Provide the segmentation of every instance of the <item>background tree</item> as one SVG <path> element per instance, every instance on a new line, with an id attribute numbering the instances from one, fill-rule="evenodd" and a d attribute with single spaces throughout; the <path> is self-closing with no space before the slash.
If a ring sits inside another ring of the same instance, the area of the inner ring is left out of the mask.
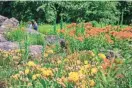
<path id="1" fill-rule="evenodd" d="M 46 1 L 25 1 L 27 2 L 21 1 L 1 1 L 0 4 L 0 14 L 9 17 L 14 17 L 18 19 L 18 20 L 27 21 L 33 19 L 34 19 L 39 22 L 46 23 L 52 23 L 56 20 L 55 24 L 56 23 L 59 23 L 61 19 L 61 15 L 59 14 L 63 14 L 63 21 L 68 22 L 76 22 L 82 20 L 86 21 L 91 21 L 102 22 L 108 24 L 119 24 L 117 23 L 130 24 L 131 22 L 132 16 L 132 2 L 128 1 L 106 1 L 95 1 L 97 2 L 89 1 L 76 1 L 72 2 L 68 1 Z"/>

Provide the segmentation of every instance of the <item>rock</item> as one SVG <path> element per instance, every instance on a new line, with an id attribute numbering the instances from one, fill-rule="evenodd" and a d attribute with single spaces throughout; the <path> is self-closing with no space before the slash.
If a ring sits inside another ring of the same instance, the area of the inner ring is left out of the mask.
<path id="1" fill-rule="evenodd" d="M 49 35 L 45 37 L 45 39 L 48 44 L 52 44 L 60 41 L 60 40 L 59 36 L 53 35 Z"/>
<path id="2" fill-rule="evenodd" d="M 10 42 L 8 41 L 6 42 L 0 42 L 0 49 L 7 50 L 12 50 L 20 48 L 18 47 L 20 46 L 16 43 L 14 42 Z"/>
<path id="3" fill-rule="evenodd" d="M 6 85 L 7 85 L 6 82 L 0 80 L 0 88 L 7 88 Z"/>
<path id="4" fill-rule="evenodd" d="M 3 22 L 7 19 L 8 19 L 8 18 L 0 15 L 0 26 L 1 26 Z"/>
<path id="5" fill-rule="evenodd" d="M 30 58 L 36 58 L 41 57 L 42 53 L 42 48 L 44 48 L 40 45 L 32 45 L 30 46 L 29 47 L 29 53 L 30 51 L 29 55 L 32 57 Z"/>
<path id="6" fill-rule="evenodd" d="M 64 39 L 60 39 L 60 44 L 61 48 L 67 49 L 67 45 L 65 40 Z"/>
<path id="7" fill-rule="evenodd" d="M 0 34 L 3 34 L 6 30 L 1 27 L 0 28 Z"/>
<path id="8" fill-rule="evenodd" d="M 7 41 L 1 33 L 0 36 L 0 42 L 7 42 Z"/>
<path id="9" fill-rule="evenodd" d="M 4 28 L 14 28 L 18 26 L 19 25 L 19 21 L 18 20 L 14 18 L 9 18 L 11 19 L 7 19 L 2 23 L 1 27 Z"/>
<path id="10" fill-rule="evenodd" d="M 26 29 L 27 33 L 34 34 L 41 34 L 39 32 L 33 29 L 30 29 L 28 28 Z"/>

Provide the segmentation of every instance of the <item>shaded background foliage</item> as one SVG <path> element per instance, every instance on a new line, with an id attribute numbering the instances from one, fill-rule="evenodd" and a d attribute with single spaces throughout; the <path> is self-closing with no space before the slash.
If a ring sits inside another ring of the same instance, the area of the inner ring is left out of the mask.
<path id="1" fill-rule="evenodd" d="M 71 22 L 86 21 L 92 21 L 103 22 L 107 24 L 130 24 L 132 19 L 132 2 L 128 1 L 106 1 L 95 1 L 97 2 L 89 1 L 76 1 L 72 2 L 68 1 L 49 1 L 51 2 L 45 1 L 6 1 L 1 1 L 0 4 L 0 14 L 9 17 L 14 17 L 18 19 L 20 21 L 27 21 L 33 19 L 34 19 L 38 22 L 52 23 L 55 19 L 57 23 L 59 23 L 62 16 L 64 22 Z"/>

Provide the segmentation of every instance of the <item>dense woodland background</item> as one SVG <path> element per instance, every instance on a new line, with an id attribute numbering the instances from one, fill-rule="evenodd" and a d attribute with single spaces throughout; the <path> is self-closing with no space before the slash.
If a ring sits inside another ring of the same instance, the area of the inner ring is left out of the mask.
<path id="1" fill-rule="evenodd" d="M 65 22 L 69 23 L 71 22 L 86 21 L 90 21 L 103 22 L 107 24 L 128 24 L 128 25 L 132 23 L 132 2 L 128 1 L 95 1 L 76 1 L 72 2 L 68 1 L 49 1 L 51 2 L 45 1 L 1 1 L 0 4 L 0 14 L 4 16 L 10 17 L 14 17 L 18 19 L 19 21 L 23 21 L 25 22 L 34 19 L 38 22 L 41 23 L 53 23 L 55 20 L 58 24 L 62 19 Z"/>

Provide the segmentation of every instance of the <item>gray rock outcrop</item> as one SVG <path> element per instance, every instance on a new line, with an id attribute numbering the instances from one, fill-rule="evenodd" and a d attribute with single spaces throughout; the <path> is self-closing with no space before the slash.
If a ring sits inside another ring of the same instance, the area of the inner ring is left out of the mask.
<path id="1" fill-rule="evenodd" d="M 7 41 L 3 35 L 1 33 L 0 35 L 0 42 L 7 42 Z"/>
<path id="2" fill-rule="evenodd" d="M 26 29 L 27 33 L 34 34 L 41 34 L 39 32 L 33 29 L 28 28 Z"/>
<path id="3" fill-rule="evenodd" d="M 19 48 L 19 45 L 16 43 L 15 42 L 11 42 L 7 41 L 8 42 L 0 42 L 0 49 L 7 50 L 14 50 Z"/>
<path id="4" fill-rule="evenodd" d="M 33 45 L 29 46 L 29 54 L 31 57 L 32 58 L 38 58 L 42 56 L 42 48 L 44 48 L 40 45 Z"/>
<path id="5" fill-rule="evenodd" d="M 6 19 L 1 25 L 2 28 L 13 28 L 18 27 L 19 23 L 19 21 L 18 20 L 14 18 L 9 18 L 11 19 Z"/>
<path id="6" fill-rule="evenodd" d="M 57 42 L 59 42 L 60 39 L 59 36 L 53 35 L 49 35 L 45 37 L 46 42 L 49 44 L 53 44 Z"/>
<path id="7" fill-rule="evenodd" d="M 5 32 L 6 30 L 4 28 L 0 27 L 0 34 L 6 33 Z"/>
<path id="8" fill-rule="evenodd" d="M 8 18 L 0 15 L 0 26 L 1 26 L 3 22 L 7 19 L 8 19 Z"/>

